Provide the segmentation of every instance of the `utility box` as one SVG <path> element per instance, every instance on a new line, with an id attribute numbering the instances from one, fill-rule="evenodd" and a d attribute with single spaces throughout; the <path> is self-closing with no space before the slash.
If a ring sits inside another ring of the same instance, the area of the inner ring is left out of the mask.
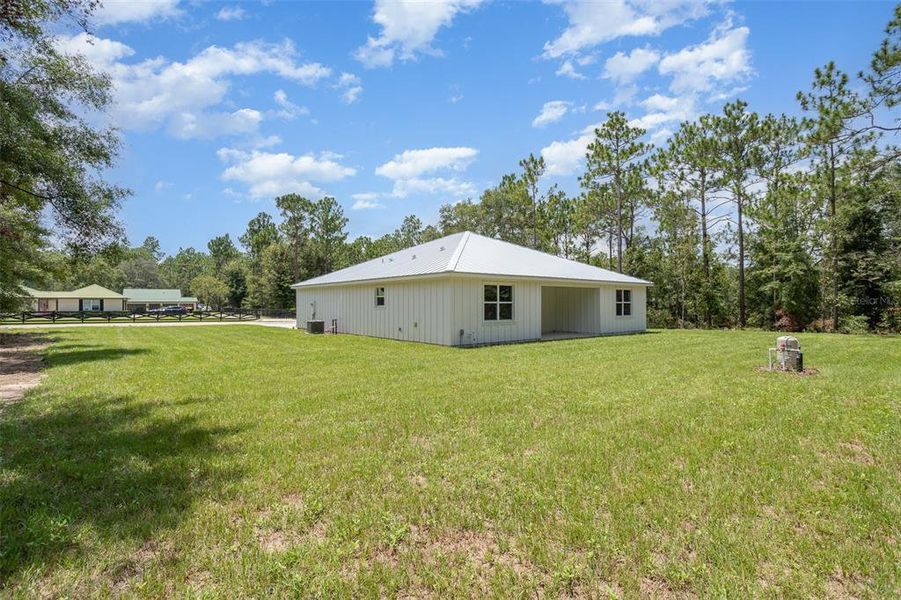
<path id="1" fill-rule="evenodd" d="M 316 334 L 323 334 L 325 330 L 324 321 L 322 320 L 307 320 L 306 327 L 307 333 Z"/>
<path id="2" fill-rule="evenodd" d="M 770 370 L 774 367 L 773 360 L 773 356 L 775 353 L 775 362 L 781 370 L 798 372 L 803 371 L 803 356 L 798 339 L 792 336 L 781 336 L 777 338 L 777 343 L 775 348 L 771 348 L 768 353 Z"/>

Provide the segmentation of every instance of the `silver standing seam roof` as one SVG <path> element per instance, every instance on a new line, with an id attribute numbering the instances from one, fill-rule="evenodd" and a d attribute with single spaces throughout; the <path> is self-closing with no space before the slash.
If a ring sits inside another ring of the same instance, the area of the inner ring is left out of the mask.
<path id="1" fill-rule="evenodd" d="M 651 282 L 579 262 L 563 258 L 467 231 L 454 234 L 294 284 L 293 288 L 415 277 L 440 274 L 470 274 L 503 277 L 531 278 L 642 285 L 652 285 Z"/>

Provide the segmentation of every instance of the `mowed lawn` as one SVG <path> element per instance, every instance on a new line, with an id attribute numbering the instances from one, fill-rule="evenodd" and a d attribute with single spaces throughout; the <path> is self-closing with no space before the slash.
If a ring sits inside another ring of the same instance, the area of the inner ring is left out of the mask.
<path id="1" fill-rule="evenodd" d="M 758 371 L 777 335 L 769 332 L 667 331 L 638 335 L 463 350 L 350 336 L 311 336 L 296 331 L 237 325 L 228 327 L 84 328 L 53 330 L 46 378 L 21 401 L 0 411 L 0 595 L 164 595 L 372 597 L 529 596 L 786 596 L 885 597 L 901 592 L 901 411 L 901 338 L 801 335 L 806 364 L 820 374 L 803 376 Z"/>

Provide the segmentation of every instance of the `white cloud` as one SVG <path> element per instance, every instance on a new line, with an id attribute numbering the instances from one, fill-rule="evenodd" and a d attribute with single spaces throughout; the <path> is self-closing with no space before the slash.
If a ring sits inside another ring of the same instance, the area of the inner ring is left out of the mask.
<path id="1" fill-rule="evenodd" d="M 433 0 L 426 2 L 411 0 L 376 0 L 373 21 L 381 27 L 381 33 L 377 38 L 369 37 L 366 44 L 357 49 L 355 57 L 366 66 L 371 68 L 391 66 L 395 59 L 410 60 L 420 53 L 438 54 L 431 46 L 432 41 L 440 28 L 451 24 L 456 15 L 478 6 L 482 0 Z"/>
<path id="2" fill-rule="evenodd" d="M 309 115 L 310 112 L 308 108 L 296 104 L 291 101 L 284 90 L 278 88 L 272 97 L 281 110 L 276 113 L 279 117 L 290 120 L 294 119 L 298 116 L 305 115 Z"/>
<path id="3" fill-rule="evenodd" d="M 295 156 L 288 153 L 272 153 L 255 150 L 248 152 L 233 148 L 223 148 L 218 151 L 219 158 L 229 165 L 222 174 L 222 178 L 227 181 L 238 181 L 248 186 L 248 194 L 254 198 L 273 197 L 282 194 L 293 192 L 315 197 L 322 195 L 322 190 L 310 182 L 335 182 L 356 174 L 356 169 L 339 164 L 340 155 L 324 152 L 318 155 L 310 154 Z"/>
<path id="4" fill-rule="evenodd" d="M 565 60 L 554 74 L 567 77 L 571 79 L 582 80 L 587 79 L 584 75 L 576 70 L 571 60 Z"/>
<path id="5" fill-rule="evenodd" d="M 750 54 L 746 47 L 749 31 L 747 27 L 731 28 L 727 22 L 724 26 L 718 27 L 704 43 L 687 47 L 679 51 L 665 56 L 660 62 L 658 68 L 659 74 L 672 76 L 670 88 L 674 93 L 699 92 L 710 91 L 718 85 L 728 84 L 745 79 L 751 75 Z"/>
<path id="6" fill-rule="evenodd" d="M 627 84 L 633 81 L 642 73 L 649 69 L 658 62 L 660 55 L 654 50 L 647 48 L 637 48 L 628 54 L 618 52 L 605 61 L 603 77 L 614 81 L 620 85 Z"/>
<path id="7" fill-rule="evenodd" d="M 541 154 L 546 163 L 545 176 L 551 176 L 570 175 L 577 172 L 585 157 L 587 148 L 594 138 L 594 128 L 601 126 L 599 123 L 587 127 L 581 131 L 577 137 L 564 141 L 555 141 L 541 149 Z"/>
<path id="8" fill-rule="evenodd" d="M 440 171 L 449 171 L 457 173 L 464 171 L 476 156 L 479 150 L 468 147 L 435 147 L 427 149 L 408 150 L 394 156 L 392 160 L 376 167 L 375 174 L 394 180 L 391 195 L 397 198 L 405 198 L 412 194 L 442 194 L 449 199 L 460 199 L 474 195 L 476 190 L 472 183 L 455 177 L 422 177 Z"/>
<path id="9" fill-rule="evenodd" d="M 416 178 L 396 180 L 392 191 L 393 196 L 399 198 L 405 198 L 412 194 L 426 194 L 430 195 L 441 194 L 452 200 L 461 199 L 472 196 L 476 193 L 475 186 L 470 182 L 459 179 L 455 177 L 449 178 Z"/>
<path id="10" fill-rule="evenodd" d="M 167 129 L 169 133 L 175 137 L 185 139 L 209 139 L 221 136 L 251 134 L 257 131 L 262 120 L 262 115 L 258 110 L 243 108 L 232 112 L 216 112 L 208 111 L 199 113 L 185 112 L 174 115 L 169 121 Z"/>
<path id="11" fill-rule="evenodd" d="M 408 150 L 394 156 L 392 160 L 377 167 L 374 173 L 395 180 L 416 178 L 423 174 L 443 169 L 458 171 L 464 170 L 478 154 L 478 150 L 468 147 L 435 147 L 427 149 Z"/>
<path id="12" fill-rule="evenodd" d="M 84 31 L 71 37 L 59 37 L 55 39 L 55 45 L 59 51 L 68 54 L 80 54 L 91 64 L 99 68 L 108 68 L 120 59 L 134 55 L 135 51 L 130 47 L 123 43 L 113 40 L 93 37 Z"/>
<path id="13" fill-rule="evenodd" d="M 662 126 L 676 125 L 684 121 L 696 118 L 695 96 L 691 94 L 680 96 L 666 96 L 659 94 L 655 94 L 640 102 L 641 106 L 648 112 L 643 116 L 632 120 L 628 123 L 634 127 L 638 127 L 652 132 L 652 141 L 661 139 L 661 136 L 668 137 L 664 132 L 668 130 Z"/>
<path id="14" fill-rule="evenodd" d="M 364 193 L 356 193 L 351 195 L 351 198 L 355 201 L 352 206 L 352 210 L 361 210 L 383 208 L 382 204 L 378 202 L 379 194 L 370 192 Z"/>
<path id="15" fill-rule="evenodd" d="M 557 58 L 568 55 L 574 55 L 607 41 L 626 36 L 657 35 L 666 29 L 685 21 L 698 18 L 707 13 L 704 0 L 671 0 L 664 2 L 657 0 L 610 0 L 602 3 L 591 0 L 546 0 L 553 4 L 562 4 L 570 24 L 558 38 L 545 44 L 544 53 L 545 58 Z"/>
<path id="16" fill-rule="evenodd" d="M 154 190 L 158 192 L 162 191 L 169 188 L 172 184 L 170 182 L 163 180 L 157 180 L 154 185 Z"/>
<path id="17" fill-rule="evenodd" d="M 232 21 L 241 20 L 247 17 L 249 13 L 239 6 L 227 6 L 220 9 L 216 16 L 217 19 L 221 21 Z"/>
<path id="18" fill-rule="evenodd" d="M 223 126 L 222 134 L 248 132 L 255 118 L 248 108 L 228 114 L 211 110 L 223 102 L 229 89 L 232 77 L 270 73 L 303 85 L 312 86 L 331 76 L 331 69 L 316 62 L 299 62 L 293 45 L 289 40 L 277 45 L 255 42 L 238 43 L 232 48 L 211 46 L 184 62 L 169 61 L 161 56 L 135 63 L 126 63 L 120 60 L 135 53 L 127 46 L 116 41 L 93 38 L 82 33 L 70 38 L 60 38 L 57 43 L 70 52 L 80 52 L 99 70 L 110 73 L 114 86 L 114 102 L 111 112 L 114 121 L 121 127 L 138 130 L 168 129 L 181 137 L 188 137 L 194 130 L 205 137 L 214 137 L 216 124 Z"/>
<path id="19" fill-rule="evenodd" d="M 540 113 L 532 122 L 532 127 L 540 128 L 552 123 L 556 122 L 563 118 L 569 110 L 571 102 L 557 100 L 544 103 Z"/>
<path id="20" fill-rule="evenodd" d="M 335 86 L 336 89 L 342 90 L 341 99 L 345 104 L 352 104 L 358 101 L 359 97 L 363 90 L 361 79 L 356 75 L 346 72 L 342 72 Z"/>
<path id="21" fill-rule="evenodd" d="M 182 11 L 178 8 L 179 0 L 105 0 L 94 15 L 94 21 L 100 25 L 111 25 L 129 22 L 148 22 L 153 20 L 170 18 L 180 15 Z"/>

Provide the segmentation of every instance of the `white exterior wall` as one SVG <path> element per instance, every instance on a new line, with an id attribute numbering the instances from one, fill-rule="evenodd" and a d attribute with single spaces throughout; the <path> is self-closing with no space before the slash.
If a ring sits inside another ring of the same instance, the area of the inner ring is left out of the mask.
<path id="1" fill-rule="evenodd" d="M 57 311 L 79 311 L 79 299 L 63 298 L 59 298 Z"/>
<path id="2" fill-rule="evenodd" d="M 646 297 L 647 288 L 643 286 L 605 285 L 600 288 L 600 306 L 601 328 L 600 333 L 604 334 L 646 331 Z M 616 297 L 614 292 L 618 289 L 627 289 L 631 290 L 632 301 L 631 316 L 616 317 Z"/>
<path id="3" fill-rule="evenodd" d="M 311 303 L 315 302 L 315 319 L 325 321 L 326 330 L 330 327 L 332 319 L 337 319 L 339 332 L 402 340 L 414 341 L 446 345 L 450 344 L 450 317 L 452 313 L 450 287 L 447 279 L 431 278 L 416 280 L 305 288 L 297 288 L 297 328 L 306 328 L 306 321 L 313 318 L 313 307 Z M 385 306 L 375 306 L 375 287 L 385 287 Z"/>
<path id="4" fill-rule="evenodd" d="M 450 280 L 453 291 L 452 345 L 487 344 L 541 339 L 541 292 L 539 282 L 535 280 L 480 277 L 455 277 Z M 484 284 L 505 284 L 513 285 L 513 321 L 484 321 Z"/>
<path id="5" fill-rule="evenodd" d="M 296 289 L 298 328 L 305 328 L 307 320 L 312 320 L 315 301 L 315 319 L 324 321 L 327 330 L 333 318 L 338 320 L 338 332 L 447 345 L 489 344 L 540 339 L 543 332 L 558 331 L 603 334 L 645 331 L 646 325 L 646 290 L 645 286 L 605 285 L 594 287 L 571 287 L 564 284 L 527 279 L 510 279 L 475 276 L 449 276 L 414 280 L 301 288 Z M 483 296 L 484 284 L 508 284 L 514 287 L 513 321 L 483 321 Z M 618 288 L 632 290 L 632 315 L 618 318 L 615 313 L 615 292 Z M 375 306 L 375 287 L 385 287 L 385 307 Z"/>

